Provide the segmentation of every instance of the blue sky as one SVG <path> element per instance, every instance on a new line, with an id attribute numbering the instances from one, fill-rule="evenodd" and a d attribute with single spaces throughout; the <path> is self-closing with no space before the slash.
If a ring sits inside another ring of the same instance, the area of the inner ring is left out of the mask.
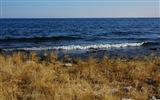
<path id="1" fill-rule="evenodd" d="M 0 10 L 1 12 L 1 18 L 98 18 L 127 17 L 159 17 L 160 15 L 160 1 L 158 0 L 1 0 Z"/>

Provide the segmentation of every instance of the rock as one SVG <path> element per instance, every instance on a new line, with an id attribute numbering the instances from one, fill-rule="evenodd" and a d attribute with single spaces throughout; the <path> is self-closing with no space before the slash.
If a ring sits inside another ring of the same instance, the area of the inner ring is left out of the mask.
<path id="1" fill-rule="evenodd" d="M 137 87 L 138 91 L 143 91 L 144 89 L 144 87 L 143 86 L 139 86 Z"/>
<path id="2" fill-rule="evenodd" d="M 160 50 L 160 48 L 153 48 L 149 49 L 152 50 L 157 51 L 155 50 Z"/>
<path id="3" fill-rule="evenodd" d="M 73 65 L 70 63 L 64 63 L 64 66 L 67 67 L 71 67 Z"/>
<path id="4" fill-rule="evenodd" d="M 116 88 L 113 88 L 109 89 L 110 94 L 111 93 L 114 93 L 118 91 L 118 89 Z"/>
<path id="5" fill-rule="evenodd" d="M 14 49 L 13 52 L 20 52 L 23 53 L 21 52 L 25 53 L 28 51 L 21 49 Z"/>
<path id="6" fill-rule="evenodd" d="M 150 77 L 146 79 L 146 83 L 149 85 L 152 85 L 154 82 L 152 78 Z"/>
<path id="7" fill-rule="evenodd" d="M 121 60 L 121 62 L 126 62 L 128 60 L 123 59 L 125 60 Z"/>
<path id="8" fill-rule="evenodd" d="M 160 100 L 160 99 L 158 99 L 154 96 L 152 96 L 150 100 Z"/>
<path id="9" fill-rule="evenodd" d="M 130 92 L 132 88 L 132 86 L 127 86 L 129 87 L 123 87 L 122 89 L 123 91 Z"/>
<path id="10" fill-rule="evenodd" d="M 53 59 L 49 61 L 52 63 L 55 64 L 57 62 Z"/>
<path id="11" fill-rule="evenodd" d="M 97 53 L 97 51 L 95 50 L 93 50 L 92 53 Z"/>
<path id="12" fill-rule="evenodd" d="M 0 54 L 3 54 L 4 50 L 0 48 Z"/>

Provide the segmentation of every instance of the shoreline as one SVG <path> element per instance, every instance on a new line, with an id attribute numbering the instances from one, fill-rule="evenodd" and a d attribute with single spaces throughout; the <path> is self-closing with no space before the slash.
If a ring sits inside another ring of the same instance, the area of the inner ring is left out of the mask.
<path id="1" fill-rule="evenodd" d="M 160 99 L 160 89 L 159 91 L 160 85 L 160 56 L 152 53 L 147 56 L 139 57 L 138 56 L 131 59 L 127 58 L 115 57 L 111 57 L 104 55 L 103 59 L 99 59 L 94 56 L 90 56 L 85 60 L 81 58 L 77 58 L 75 61 L 68 56 L 70 55 L 65 55 L 63 59 L 58 59 L 58 54 L 54 53 L 51 54 L 43 53 L 44 59 L 34 53 L 33 53 L 28 56 L 22 53 L 16 53 L 18 54 L 6 55 L 0 55 L 1 82 L 2 93 L 0 98 L 5 99 L 74 99 L 82 100 L 86 99 L 90 100 L 97 99 L 102 99 L 106 100 L 107 99 L 111 100 L 120 99 L 120 100 L 127 99 L 132 99 L 132 100 L 136 99 L 140 100 L 141 99 L 151 99 L 155 98 Z"/>
<path id="2" fill-rule="evenodd" d="M 156 47 L 147 48 L 143 47 L 145 48 L 137 47 L 129 47 L 127 48 L 118 48 L 102 49 L 97 49 L 81 50 L 29 50 L 17 49 L 10 51 L 6 51 L 8 50 L 2 49 L 0 47 L 0 54 L 7 55 L 9 55 L 21 53 L 25 54 L 29 56 L 30 54 L 35 53 L 43 59 L 44 58 L 43 55 L 45 53 L 50 54 L 55 53 L 57 54 L 59 59 L 63 59 L 65 55 L 68 55 L 74 59 L 77 57 L 80 57 L 87 60 L 89 57 L 94 55 L 95 56 L 98 58 L 103 58 L 104 55 L 106 55 L 110 57 L 122 57 L 122 56 L 126 58 L 133 58 L 137 56 L 141 57 L 146 56 L 147 56 L 152 53 L 153 53 L 159 56 L 160 54 L 160 48 Z"/>

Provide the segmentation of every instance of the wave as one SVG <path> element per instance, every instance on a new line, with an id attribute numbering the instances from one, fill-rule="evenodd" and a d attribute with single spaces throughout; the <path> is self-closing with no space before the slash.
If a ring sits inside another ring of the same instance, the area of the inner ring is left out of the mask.
<path id="1" fill-rule="evenodd" d="M 110 32 L 113 34 L 119 35 L 130 34 L 132 32 L 127 32 L 123 31 L 125 32 L 121 31 L 116 31 L 118 32 L 114 31 L 116 32 Z"/>
<path id="2" fill-rule="evenodd" d="M 158 40 L 156 41 L 160 40 L 160 38 L 158 37 L 154 38 L 140 37 L 113 37 L 115 38 L 109 37 L 102 37 L 98 36 L 100 37 L 96 37 L 86 38 L 83 40 L 88 41 L 93 41 L 105 39 L 110 40 L 132 40 L 145 41 L 152 41 L 153 40 L 155 41 Z"/>
<path id="3" fill-rule="evenodd" d="M 119 48 L 132 47 L 136 47 L 141 46 L 145 44 L 145 42 L 140 42 L 142 43 L 127 43 L 113 44 L 102 44 L 88 45 L 76 45 L 62 46 L 45 47 L 39 47 L 25 48 L 20 48 L 6 49 L 3 50 L 7 51 L 16 51 L 23 50 L 32 51 L 47 50 L 93 50 L 97 49 L 95 50 L 99 49 L 98 50 L 102 49 L 115 48 Z"/>
<path id="4" fill-rule="evenodd" d="M 157 45 L 160 46 L 160 42 L 146 42 L 142 45 L 145 46 L 153 46 Z"/>
<path id="5" fill-rule="evenodd" d="M 141 40 L 145 41 L 148 40 L 146 41 L 151 40 L 160 40 L 160 39 L 159 37 L 153 38 L 149 38 L 141 37 L 143 38 L 137 37 L 113 37 L 115 38 L 110 37 L 98 36 L 100 37 L 95 36 L 97 37 L 91 36 L 93 37 L 84 37 L 76 35 L 72 35 L 68 36 L 60 36 L 44 37 L 32 37 L 24 38 L 26 37 L 18 38 L 13 38 L 15 37 L 11 38 L 13 37 L 9 38 L 0 38 L 0 42 L 39 42 L 50 41 L 54 41 L 69 40 L 78 40 L 93 41 L 105 39 L 110 40 L 123 40 L 121 39 L 126 40 Z"/>
<path id="6" fill-rule="evenodd" d="M 51 37 L 37 37 L 23 38 L 8 38 L 0 39 L 1 42 L 16 41 L 25 41 L 23 42 L 28 41 L 45 41 L 48 40 L 46 41 L 51 40 L 58 40 L 56 41 L 61 40 L 69 40 L 82 39 L 81 37 L 71 36 L 53 36 Z"/>

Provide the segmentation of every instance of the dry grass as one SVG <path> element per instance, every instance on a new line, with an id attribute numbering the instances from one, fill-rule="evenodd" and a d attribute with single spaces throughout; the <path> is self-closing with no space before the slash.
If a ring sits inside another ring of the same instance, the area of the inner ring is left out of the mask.
<path id="1" fill-rule="evenodd" d="M 135 57 L 134 59 L 110 58 L 105 56 L 100 60 L 95 59 L 97 58 L 91 57 L 85 61 L 79 58 L 75 64 L 67 55 L 63 60 L 58 60 L 57 55 L 55 54 L 49 54 L 51 55 L 44 54 L 45 59 L 41 60 L 42 59 L 35 54 L 32 54 L 28 56 L 19 52 L 18 54 L 9 55 L 9 56 L 0 55 L 0 99 L 3 100 L 119 100 L 123 98 L 128 98 L 138 100 L 147 100 L 153 96 L 160 98 L 160 58 L 153 54 L 145 57 Z M 65 67 L 64 64 L 65 61 L 69 62 L 73 65 L 69 67 Z"/>

